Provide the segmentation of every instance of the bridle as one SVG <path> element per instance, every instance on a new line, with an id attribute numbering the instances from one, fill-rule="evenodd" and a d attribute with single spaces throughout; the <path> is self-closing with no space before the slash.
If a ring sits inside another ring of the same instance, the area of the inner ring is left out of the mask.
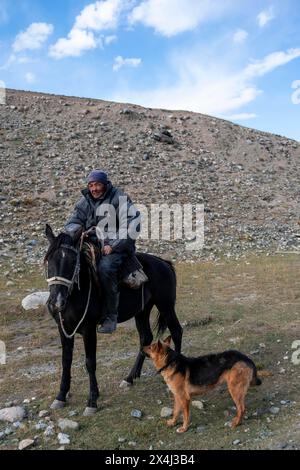
<path id="1" fill-rule="evenodd" d="M 73 289 L 75 282 L 78 284 L 79 291 L 80 289 L 79 278 L 80 268 L 80 250 L 75 249 L 75 248 L 65 244 L 63 244 L 59 247 L 73 251 L 76 255 L 76 263 L 73 275 L 71 280 L 64 278 L 65 277 L 55 276 L 50 278 L 46 278 L 47 282 L 49 286 L 54 285 L 64 285 L 62 286 L 68 287 L 68 296 L 70 295 Z"/>
<path id="2" fill-rule="evenodd" d="M 76 253 L 76 263 L 73 275 L 71 280 L 60 276 L 55 276 L 48 279 L 46 275 L 46 280 L 49 286 L 56 285 L 62 285 L 68 288 L 67 297 L 67 302 L 72 292 L 75 284 L 75 282 L 78 286 L 79 291 L 80 289 L 79 275 L 80 273 L 80 258 L 81 250 L 83 239 L 82 237 L 79 249 L 73 247 L 65 244 L 60 245 L 60 247 L 70 250 Z M 66 338 L 71 339 L 76 333 L 78 329 L 84 320 L 86 316 L 88 310 L 90 299 L 92 284 L 91 275 L 89 269 L 89 289 L 87 301 L 84 313 L 81 319 L 72 334 L 69 335 L 65 330 L 63 323 L 62 313 L 63 312 L 59 311 L 60 326 Z"/>

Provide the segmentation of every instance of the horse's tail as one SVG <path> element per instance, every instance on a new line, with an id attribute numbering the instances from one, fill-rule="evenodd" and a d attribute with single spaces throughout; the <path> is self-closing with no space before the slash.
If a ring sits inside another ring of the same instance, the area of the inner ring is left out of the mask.
<path id="1" fill-rule="evenodd" d="M 164 260 L 166 259 L 162 260 L 167 263 L 171 269 L 171 270 L 173 273 L 175 280 L 175 282 L 177 282 L 176 273 L 175 267 L 172 261 L 168 260 Z"/>
<path id="2" fill-rule="evenodd" d="M 168 326 L 164 316 L 159 312 L 155 323 L 154 328 L 155 331 L 157 336 L 159 336 L 163 334 L 167 328 L 167 326 Z"/>

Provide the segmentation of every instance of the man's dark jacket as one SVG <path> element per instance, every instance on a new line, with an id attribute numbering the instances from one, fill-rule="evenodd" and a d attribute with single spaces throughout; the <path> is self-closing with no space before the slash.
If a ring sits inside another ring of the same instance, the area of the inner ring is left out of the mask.
<path id="1" fill-rule="evenodd" d="M 95 226 L 104 226 L 104 221 L 108 220 L 109 210 L 106 212 L 106 205 L 111 205 L 115 210 L 116 217 L 111 217 L 116 220 L 116 224 L 105 225 L 101 238 L 104 245 L 110 245 L 115 253 L 121 253 L 128 252 L 128 254 L 135 252 L 135 239 L 140 230 L 140 212 L 136 210 L 130 198 L 121 190 L 115 187 L 109 181 L 106 190 L 102 197 L 96 200 L 92 196 L 88 188 L 81 191 L 83 196 L 76 204 L 73 213 L 65 226 L 65 231 L 72 234 L 82 227 L 85 231 Z M 92 239 L 96 240 L 96 236 L 92 235 Z M 111 226 L 113 226 L 113 230 L 110 230 Z M 98 239 L 100 232 L 98 230 Z"/>

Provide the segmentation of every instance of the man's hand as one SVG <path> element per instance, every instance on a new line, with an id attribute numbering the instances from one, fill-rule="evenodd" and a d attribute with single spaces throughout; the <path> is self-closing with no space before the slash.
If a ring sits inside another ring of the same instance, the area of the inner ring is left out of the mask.
<path id="1" fill-rule="evenodd" d="M 102 252 L 104 255 L 108 255 L 112 253 L 112 251 L 113 251 L 111 246 L 109 245 L 105 245 L 103 248 Z"/>

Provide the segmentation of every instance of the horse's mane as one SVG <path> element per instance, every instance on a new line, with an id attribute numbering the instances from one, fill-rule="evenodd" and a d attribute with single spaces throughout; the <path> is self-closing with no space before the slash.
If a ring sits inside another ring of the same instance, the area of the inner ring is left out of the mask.
<path id="1" fill-rule="evenodd" d="M 53 241 L 50 245 L 44 259 L 44 262 L 47 262 L 50 256 L 63 244 L 67 244 L 73 246 L 74 242 L 71 236 L 65 233 L 61 233 L 56 237 L 55 237 Z"/>

